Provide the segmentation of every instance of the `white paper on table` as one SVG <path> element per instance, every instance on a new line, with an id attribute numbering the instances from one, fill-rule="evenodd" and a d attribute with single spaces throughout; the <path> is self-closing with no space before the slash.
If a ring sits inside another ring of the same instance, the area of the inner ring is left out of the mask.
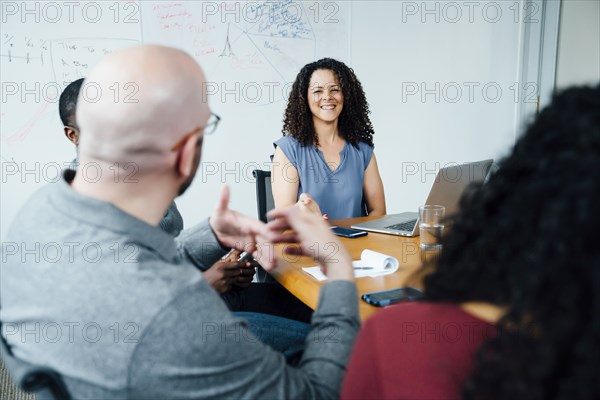
<path id="1" fill-rule="evenodd" d="M 354 273 L 355 278 L 368 277 L 373 277 L 391 274 L 397 271 L 399 267 L 399 263 L 396 258 L 385 254 L 366 249 L 361 254 L 361 259 L 353 261 Z M 302 269 L 319 281 L 327 280 L 327 277 L 321 271 L 320 266 L 315 266 L 313 267 L 306 267 Z"/>

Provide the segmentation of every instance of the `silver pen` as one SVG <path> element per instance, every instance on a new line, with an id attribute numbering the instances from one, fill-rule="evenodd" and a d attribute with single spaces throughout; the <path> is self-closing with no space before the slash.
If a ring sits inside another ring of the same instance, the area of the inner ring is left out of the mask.
<path id="1" fill-rule="evenodd" d="M 224 260 L 228 258 L 228 257 L 236 250 L 232 248 L 231 250 L 221 257 L 221 260 Z"/>
<path id="2" fill-rule="evenodd" d="M 252 253 L 245 251 L 238 256 L 237 262 L 241 262 L 243 261 L 247 262 L 251 262 L 254 260 L 252 256 Z M 231 249 L 228 253 L 221 257 L 221 260 L 224 260 L 228 258 L 236 249 Z"/>

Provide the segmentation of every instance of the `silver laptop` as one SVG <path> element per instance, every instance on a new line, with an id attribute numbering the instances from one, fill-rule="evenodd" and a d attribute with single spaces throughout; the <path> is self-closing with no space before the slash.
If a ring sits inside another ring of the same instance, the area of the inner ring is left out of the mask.
<path id="1" fill-rule="evenodd" d="M 467 186 L 473 182 L 481 182 L 485 180 L 493 163 L 492 159 L 446 167 L 439 170 L 428 197 L 425 204 L 436 205 L 443 205 L 446 209 L 446 216 L 452 216 L 458 209 L 460 197 Z M 379 219 L 352 225 L 352 228 L 368 231 L 404 236 L 416 236 L 419 234 L 418 221 L 418 212 L 403 212 L 405 213 L 387 215 Z"/>

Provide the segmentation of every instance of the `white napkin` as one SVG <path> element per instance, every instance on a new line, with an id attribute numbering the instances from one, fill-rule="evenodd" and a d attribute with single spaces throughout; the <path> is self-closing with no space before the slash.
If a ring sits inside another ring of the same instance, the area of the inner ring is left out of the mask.
<path id="1" fill-rule="evenodd" d="M 354 272 L 355 278 L 368 277 L 373 277 L 391 274 L 397 271 L 399 267 L 399 263 L 396 258 L 385 254 L 366 249 L 361 254 L 361 259 L 353 261 Z M 321 271 L 320 266 L 315 266 L 313 267 L 306 267 L 302 269 L 319 281 L 321 281 L 328 279 Z"/>

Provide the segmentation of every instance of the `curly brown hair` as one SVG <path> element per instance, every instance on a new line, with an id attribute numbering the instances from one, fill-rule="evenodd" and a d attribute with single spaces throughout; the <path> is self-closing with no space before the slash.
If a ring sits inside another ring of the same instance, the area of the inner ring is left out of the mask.
<path id="1" fill-rule="evenodd" d="M 369 117 L 370 111 L 362 85 L 356 76 L 353 70 L 342 62 L 329 58 L 325 58 L 304 66 L 298 74 L 292 87 L 284 117 L 284 123 L 282 131 L 284 136 L 288 135 L 299 141 L 302 146 L 318 145 L 318 138 L 315 131 L 311 112 L 309 108 L 307 96 L 311 77 L 314 71 L 321 69 L 331 70 L 338 79 L 344 99 L 344 106 L 339 118 L 338 124 L 340 135 L 348 142 L 357 147 L 359 142 L 364 142 L 374 148 L 373 139 L 374 131 Z"/>

